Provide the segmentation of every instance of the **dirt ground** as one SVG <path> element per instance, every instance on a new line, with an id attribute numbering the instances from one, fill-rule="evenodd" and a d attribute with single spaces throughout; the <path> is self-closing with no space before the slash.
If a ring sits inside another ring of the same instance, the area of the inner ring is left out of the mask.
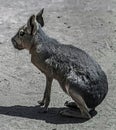
<path id="1" fill-rule="evenodd" d="M 116 130 L 116 0 L 27 0 L 0 0 L 0 98 L 0 130 L 67 130 Z M 108 77 L 109 87 L 109 92 L 104 101 L 96 109 L 98 113 L 91 119 L 87 121 L 77 119 L 62 117 L 57 113 L 64 107 L 64 102 L 70 99 L 61 89 L 58 83 L 54 81 L 52 89 L 51 101 L 48 113 L 41 113 L 41 109 L 37 105 L 37 101 L 42 98 L 45 86 L 45 78 L 43 74 L 35 67 L 31 64 L 29 52 L 25 50 L 23 51 L 17 52 L 13 47 L 10 40 L 12 36 L 16 33 L 17 29 L 26 22 L 29 16 L 34 13 L 37 13 L 41 8 L 45 8 L 44 17 L 45 23 L 45 27 L 42 29 L 50 36 L 65 44 L 71 44 L 84 50 L 90 54 L 102 67 L 106 73 Z"/>

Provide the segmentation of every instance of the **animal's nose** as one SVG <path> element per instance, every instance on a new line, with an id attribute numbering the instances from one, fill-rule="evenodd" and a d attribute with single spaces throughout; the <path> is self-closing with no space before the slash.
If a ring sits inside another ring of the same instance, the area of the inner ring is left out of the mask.
<path id="1" fill-rule="evenodd" d="M 15 48 L 17 45 L 17 43 L 14 38 L 11 39 L 13 45 L 14 45 Z"/>
<path id="2" fill-rule="evenodd" d="M 14 38 L 11 38 L 12 43 L 14 43 Z"/>

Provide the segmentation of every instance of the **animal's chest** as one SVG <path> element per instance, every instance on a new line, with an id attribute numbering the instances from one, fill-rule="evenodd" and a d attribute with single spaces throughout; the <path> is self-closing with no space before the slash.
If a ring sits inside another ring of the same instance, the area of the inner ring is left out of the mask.
<path id="1" fill-rule="evenodd" d="M 37 56 L 39 55 L 35 55 L 31 57 L 31 61 L 40 71 L 46 75 L 51 76 L 53 76 L 53 69 L 49 66 L 46 64 L 45 60 L 40 58 L 40 57 Z"/>
<path id="2" fill-rule="evenodd" d="M 35 55 L 31 57 L 31 61 L 41 72 L 45 73 L 45 66 L 41 59 L 36 55 Z"/>

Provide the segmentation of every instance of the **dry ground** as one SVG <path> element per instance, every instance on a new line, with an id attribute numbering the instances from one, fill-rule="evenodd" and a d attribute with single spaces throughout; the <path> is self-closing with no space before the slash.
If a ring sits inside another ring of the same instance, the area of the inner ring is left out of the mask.
<path id="1" fill-rule="evenodd" d="M 116 0 L 0 0 L 0 98 L 0 130 L 65 130 L 116 130 Z M 25 50 L 25 51 L 16 52 L 12 46 L 10 39 L 14 35 L 18 28 L 26 22 L 28 18 L 31 14 L 36 13 L 43 7 L 45 8 L 44 17 L 45 21 L 45 25 L 44 29 L 48 35 L 55 38 L 61 42 L 65 44 L 72 44 L 77 47 L 81 48 L 87 52 L 99 62 L 103 69 L 106 73 L 108 77 L 109 85 L 109 92 L 107 96 L 101 105 L 96 108 L 98 114 L 88 121 L 84 121 L 79 119 L 66 118 L 59 116 L 58 112 L 63 106 L 64 102 L 70 98 L 65 95 L 61 89 L 56 81 L 54 81 L 52 91 L 52 95 L 50 107 L 48 114 L 43 114 L 40 112 L 41 110 L 37 105 L 37 101 L 42 98 L 43 93 L 45 85 L 45 79 L 44 75 L 33 66 L 30 61 L 30 57 L 29 53 Z"/>

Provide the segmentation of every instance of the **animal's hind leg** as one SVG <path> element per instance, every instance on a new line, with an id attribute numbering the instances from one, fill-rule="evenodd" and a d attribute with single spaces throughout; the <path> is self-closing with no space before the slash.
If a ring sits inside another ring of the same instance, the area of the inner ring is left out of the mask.
<path id="1" fill-rule="evenodd" d="M 77 106 L 75 102 L 66 101 L 64 104 L 66 106 L 70 108 L 77 108 Z"/>
<path id="2" fill-rule="evenodd" d="M 79 109 L 79 108 L 76 104 L 76 103 L 72 101 L 73 102 L 69 101 L 66 101 L 64 104 L 66 107 Z M 95 111 L 95 108 L 88 108 L 90 114 L 92 111 Z"/>
<path id="3" fill-rule="evenodd" d="M 90 119 L 91 117 L 90 113 L 89 115 L 89 110 L 84 100 L 80 94 L 75 90 L 71 88 L 69 88 L 69 92 L 68 90 L 69 94 L 75 102 L 77 106 L 80 110 L 80 112 L 76 110 L 78 109 L 72 110 L 73 109 L 64 110 L 60 112 L 61 114 L 61 115 L 74 117 L 81 118 Z"/>

